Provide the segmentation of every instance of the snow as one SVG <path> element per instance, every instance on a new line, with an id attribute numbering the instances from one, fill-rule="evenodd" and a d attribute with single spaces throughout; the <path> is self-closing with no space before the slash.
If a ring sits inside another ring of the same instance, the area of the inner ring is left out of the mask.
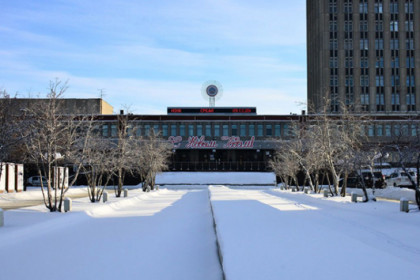
<path id="1" fill-rule="evenodd" d="M 349 197 L 343 198 L 324 199 L 321 195 L 308 195 L 276 190 L 240 190 L 219 186 L 210 187 L 211 197 L 223 259 L 223 267 L 228 280 L 242 279 L 359 279 L 417 279 L 420 272 L 420 244 L 418 240 L 420 233 L 420 225 L 419 214 L 411 215 L 399 212 L 397 203 L 382 201 L 374 203 L 349 203 Z"/>
<path id="2" fill-rule="evenodd" d="M 0 228 L 0 261 L 2 265 L 0 279 L 45 279 L 45 274 L 60 279 L 205 279 L 223 279 L 223 271 L 228 280 L 285 279 L 417 279 L 420 274 L 420 211 L 412 204 L 409 213 L 399 212 L 399 199 L 403 196 L 412 199 L 414 191 L 407 189 L 389 188 L 375 192 L 379 196 L 397 199 L 365 203 L 350 203 L 350 196 L 325 198 L 320 194 L 285 191 L 266 185 L 258 184 L 271 181 L 270 175 L 253 173 L 194 173 L 182 175 L 170 173 L 160 176 L 160 185 L 166 177 L 181 184 L 162 187 L 157 191 L 145 193 L 138 189 L 129 190 L 129 198 L 116 198 L 110 190 L 108 203 L 90 203 L 87 198 L 73 199 L 72 211 L 67 213 L 49 213 L 44 205 L 5 211 L 5 226 Z M 36 199 L 41 196 L 38 188 L 25 193 L 0 194 L 0 205 L 14 201 Z M 216 239 L 220 246 L 223 268 L 222 272 L 217 254 Z M 229 182 L 224 184 L 204 185 L 209 180 Z M 210 203 L 213 209 L 217 232 L 217 237 L 214 229 Z M 85 188 L 70 189 L 76 194 L 86 192 Z"/>
<path id="3" fill-rule="evenodd" d="M 161 190 L 145 194 L 138 191 L 130 191 L 130 197 L 117 199 L 110 195 L 111 201 L 105 204 L 100 203 L 90 204 L 86 198 L 73 201 L 73 212 L 64 213 L 48 213 L 40 206 L 5 212 L 6 226 L 0 229 L 0 261 L 2 265 L 1 279 L 45 279 L 46 274 L 58 279 L 210 279 L 221 279 L 221 272 L 217 254 L 215 238 L 207 190 L 176 191 L 172 190 Z"/>
<path id="4" fill-rule="evenodd" d="M 206 185 L 213 184 L 236 185 L 247 185 L 251 186 L 262 185 L 267 185 L 274 186 L 276 182 L 276 177 L 274 173 L 268 172 L 165 172 L 158 175 L 156 179 L 156 184 L 163 185 Z"/>

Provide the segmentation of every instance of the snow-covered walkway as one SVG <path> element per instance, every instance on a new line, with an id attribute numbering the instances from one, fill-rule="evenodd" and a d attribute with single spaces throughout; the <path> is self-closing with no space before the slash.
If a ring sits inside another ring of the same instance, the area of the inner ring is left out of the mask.
<path id="1" fill-rule="evenodd" d="M 418 213 L 409 214 L 398 212 L 398 203 L 382 201 L 374 203 L 349 203 L 349 198 L 333 198 L 324 199 L 317 195 L 310 195 L 274 190 L 240 190 L 219 186 L 210 187 L 219 240 L 223 256 L 223 266 L 228 280 L 284 279 L 420 279 L 420 222 Z"/>
<path id="2" fill-rule="evenodd" d="M 74 211 L 65 214 L 39 212 L 42 206 L 5 212 L 6 226 L 0 230 L 0 260 L 1 264 L 0 279 L 85 279 L 176 279 L 195 280 L 199 279 L 218 280 L 222 278 L 217 252 L 215 237 L 207 190 L 184 191 L 162 190 L 146 194 L 138 192 L 136 196 L 103 205 L 88 203 L 87 199 L 74 201 Z"/>

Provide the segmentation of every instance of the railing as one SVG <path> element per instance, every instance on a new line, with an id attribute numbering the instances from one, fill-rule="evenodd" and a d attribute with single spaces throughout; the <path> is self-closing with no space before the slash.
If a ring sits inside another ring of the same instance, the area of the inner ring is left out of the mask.
<path id="1" fill-rule="evenodd" d="M 210 161 L 206 162 L 202 161 L 198 161 L 194 162 L 171 162 L 169 165 L 169 171 L 269 171 L 268 163 L 264 161 L 253 161 L 231 162 L 226 162 Z"/>

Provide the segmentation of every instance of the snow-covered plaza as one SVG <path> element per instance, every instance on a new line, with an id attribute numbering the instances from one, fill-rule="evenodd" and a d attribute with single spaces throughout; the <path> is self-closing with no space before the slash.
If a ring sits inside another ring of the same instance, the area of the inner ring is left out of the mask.
<path id="1" fill-rule="evenodd" d="M 0 228 L 0 261 L 2 265 L 0 279 L 43 279 L 51 277 L 55 279 L 178 279 L 186 280 L 209 279 L 265 279 L 418 279 L 420 275 L 420 213 L 413 204 L 410 213 L 399 212 L 399 202 L 380 199 L 376 202 L 362 203 L 350 203 L 350 197 L 325 198 L 320 194 L 306 194 L 302 192 L 283 191 L 272 186 L 195 185 L 191 183 L 185 186 L 163 186 L 157 191 L 145 193 L 138 189 L 130 189 L 128 198 L 116 198 L 111 195 L 109 202 L 91 204 L 86 197 L 73 200 L 72 212 L 63 213 L 49 213 L 43 205 L 5 211 L 5 226 Z M 37 196 L 36 189 L 26 193 L 13 195 Z M 217 253 L 220 245 L 220 259 Z"/>

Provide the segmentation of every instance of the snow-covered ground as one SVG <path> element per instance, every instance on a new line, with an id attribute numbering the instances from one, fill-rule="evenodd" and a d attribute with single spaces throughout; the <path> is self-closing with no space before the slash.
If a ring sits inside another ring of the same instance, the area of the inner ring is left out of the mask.
<path id="1" fill-rule="evenodd" d="M 73 201 L 73 211 L 66 213 L 48 213 L 44 206 L 40 206 L 5 212 L 5 226 L 0 229 L 0 260 L 1 266 L 0 279 L 45 279 L 51 277 L 55 279 L 200 279 L 219 280 L 222 276 L 218 259 L 214 232 L 207 190 L 162 190 L 145 194 L 137 190 L 129 192 L 129 198 L 112 198 L 110 202 L 91 204 L 86 198 Z"/>
<path id="2" fill-rule="evenodd" d="M 321 194 L 305 194 L 301 192 L 282 191 L 278 188 L 267 186 L 239 186 L 204 185 L 210 173 L 203 174 L 193 173 L 178 181 L 200 185 L 197 189 L 187 189 L 183 186 L 166 186 L 157 191 L 145 193 L 138 189 L 129 190 L 129 198 L 115 198 L 110 191 L 110 201 L 106 203 L 90 203 L 87 198 L 73 199 L 73 210 L 67 213 L 49 213 L 43 205 L 4 212 L 5 226 L 0 228 L 0 279 L 45 279 L 46 275 L 61 279 L 222 279 L 222 271 L 217 255 L 216 238 L 210 204 L 213 209 L 226 279 L 264 279 L 418 279 L 420 274 L 420 211 L 412 204 L 410 213 L 399 212 L 399 202 L 382 200 L 368 203 L 350 203 L 350 197 L 323 198 Z M 377 192 L 378 196 L 398 199 L 402 196 L 409 198 L 415 192 L 407 189 L 388 188 Z M 0 195 L 0 202 L 39 198 L 39 189 L 24 193 Z M 231 181 L 239 185 L 264 181 L 270 177 L 256 179 L 255 172 L 243 177 L 230 173 Z M 86 191 L 83 187 L 71 191 L 76 193 Z"/>
<path id="3" fill-rule="evenodd" d="M 165 172 L 158 175 L 156 179 L 156 184 L 163 185 L 206 185 L 213 184 L 236 185 L 246 185 L 250 186 L 265 185 L 274 186 L 276 183 L 276 177 L 274 173 L 268 172 Z"/>
<path id="4" fill-rule="evenodd" d="M 366 203 L 350 203 L 348 198 L 323 198 L 320 194 L 309 195 L 287 191 L 271 190 L 239 190 L 221 186 L 210 186 L 211 197 L 223 259 L 223 267 L 228 280 L 282 279 L 419 279 L 420 271 L 420 212 L 417 211 L 411 215 L 398 211 L 398 203 L 385 201 Z"/>

